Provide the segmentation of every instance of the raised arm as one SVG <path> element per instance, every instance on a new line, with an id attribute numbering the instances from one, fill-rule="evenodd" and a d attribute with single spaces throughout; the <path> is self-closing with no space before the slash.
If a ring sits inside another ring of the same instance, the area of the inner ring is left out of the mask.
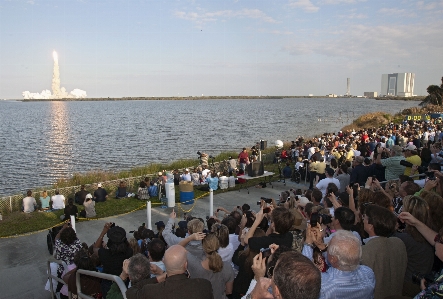
<path id="1" fill-rule="evenodd" d="M 403 212 L 399 214 L 398 218 L 403 222 L 409 225 L 411 225 L 415 227 L 432 246 L 436 246 L 435 245 L 436 242 L 434 240 L 437 234 L 438 233 L 434 231 L 423 223 L 417 219 L 408 212 Z"/>
<path id="2" fill-rule="evenodd" d="M 204 233 L 200 232 L 196 233 L 194 233 L 183 239 L 177 244 L 184 247 L 186 247 L 189 242 L 194 240 L 196 241 L 204 239 L 204 238 L 206 235 Z"/>
<path id="3" fill-rule="evenodd" d="M 96 241 L 93 245 L 94 254 L 95 252 L 97 255 L 99 250 L 102 246 L 103 239 L 106 234 L 110 228 L 112 223 L 110 221 L 109 223 L 105 223 L 104 227 L 97 240 Z"/>
<path id="4" fill-rule="evenodd" d="M 253 224 L 246 235 L 244 239 L 244 243 L 247 244 L 248 244 L 249 237 L 250 238 L 254 236 L 255 231 L 261 222 L 264 216 L 263 212 L 263 208 L 261 208 L 259 212 L 255 215 L 256 217 L 256 218 Z"/>

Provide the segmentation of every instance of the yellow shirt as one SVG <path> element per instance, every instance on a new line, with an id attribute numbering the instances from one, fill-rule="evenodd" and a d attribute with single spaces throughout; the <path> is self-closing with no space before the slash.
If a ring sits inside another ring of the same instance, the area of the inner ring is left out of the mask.
<path id="1" fill-rule="evenodd" d="M 415 165 L 421 166 L 421 159 L 418 155 L 414 155 L 409 157 L 405 160 Z M 411 167 L 406 167 L 404 171 L 404 175 L 410 176 L 411 171 Z"/>

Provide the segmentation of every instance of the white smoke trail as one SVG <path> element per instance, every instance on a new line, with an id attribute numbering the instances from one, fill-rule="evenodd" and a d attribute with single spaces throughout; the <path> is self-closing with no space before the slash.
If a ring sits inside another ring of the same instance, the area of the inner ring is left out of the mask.
<path id="1" fill-rule="evenodd" d="M 42 93 L 32 93 L 28 91 L 24 91 L 22 94 L 24 99 L 53 99 L 74 98 L 86 98 L 87 96 L 86 91 L 81 90 L 79 89 L 75 89 L 69 93 L 68 93 L 64 87 L 60 87 L 60 74 L 58 60 L 58 56 L 56 51 L 53 51 L 53 57 L 54 63 L 52 85 L 52 95 L 50 90 L 43 90 Z"/>

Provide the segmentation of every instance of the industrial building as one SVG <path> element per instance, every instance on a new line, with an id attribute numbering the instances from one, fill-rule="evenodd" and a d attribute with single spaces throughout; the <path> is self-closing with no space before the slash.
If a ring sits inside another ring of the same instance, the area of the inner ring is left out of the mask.
<path id="1" fill-rule="evenodd" d="M 380 96 L 391 96 L 410 97 L 414 96 L 414 87 L 415 73 L 394 73 L 392 74 L 382 74 L 381 87 L 381 91 Z"/>
<path id="2" fill-rule="evenodd" d="M 364 97 L 369 98 L 376 98 L 378 95 L 378 93 L 376 92 L 364 92 Z"/>

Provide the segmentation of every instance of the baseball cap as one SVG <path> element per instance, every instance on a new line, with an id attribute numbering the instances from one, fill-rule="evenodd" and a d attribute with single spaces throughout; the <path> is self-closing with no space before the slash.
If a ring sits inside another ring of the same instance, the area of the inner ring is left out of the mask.
<path id="1" fill-rule="evenodd" d="M 309 199 L 303 196 L 299 196 L 298 205 L 303 206 L 303 207 L 307 205 L 306 204 L 310 202 Z"/>
<path id="2" fill-rule="evenodd" d="M 158 172 L 158 176 L 162 176 L 164 174 L 162 172 Z"/>
<path id="3" fill-rule="evenodd" d="M 189 172 L 189 169 L 187 168 L 184 170 L 187 172 Z"/>
<path id="4" fill-rule="evenodd" d="M 92 199 L 93 198 L 91 194 L 89 192 L 85 197 L 85 198 L 89 198 Z"/>
<path id="5" fill-rule="evenodd" d="M 158 229 L 162 227 L 165 227 L 165 225 L 163 221 L 159 221 L 154 224 L 157 226 L 157 230 Z"/>
<path id="6" fill-rule="evenodd" d="M 102 187 L 102 183 L 98 183 L 97 187 Z"/>
<path id="7" fill-rule="evenodd" d="M 187 221 L 180 221 L 178 224 L 178 226 L 182 229 L 187 230 Z"/>

